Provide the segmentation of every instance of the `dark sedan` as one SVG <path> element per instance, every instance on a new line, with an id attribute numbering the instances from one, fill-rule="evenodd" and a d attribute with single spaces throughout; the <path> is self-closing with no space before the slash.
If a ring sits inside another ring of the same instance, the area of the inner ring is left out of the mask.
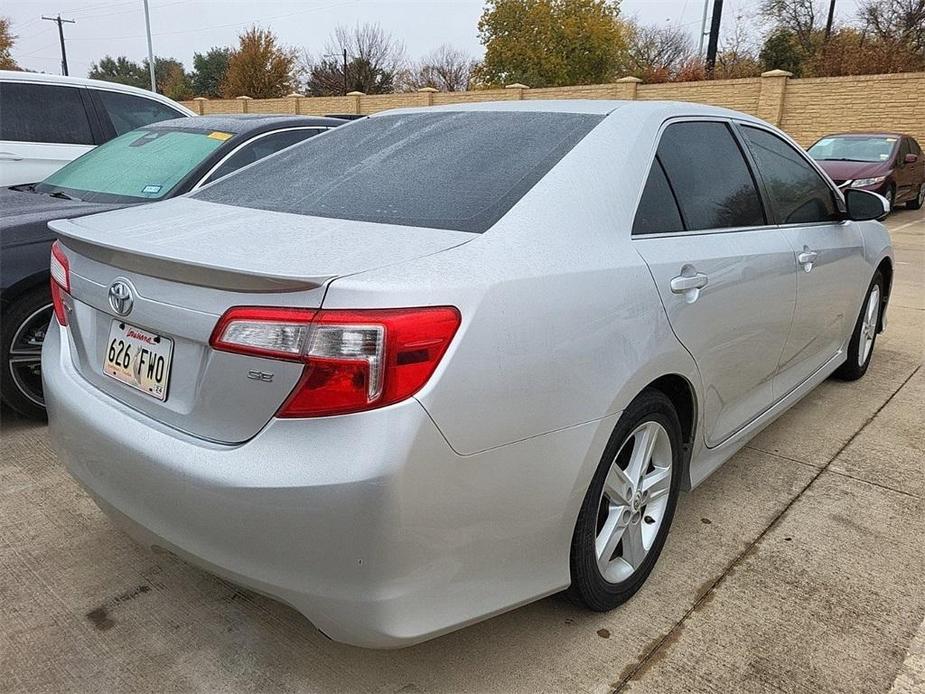
<path id="1" fill-rule="evenodd" d="M 904 203 L 911 209 L 920 209 L 925 202 L 925 157 L 918 142 L 910 136 L 902 133 L 846 133 L 826 135 L 809 148 L 808 152 L 821 166 L 841 189 L 857 188 L 879 193 L 889 200 L 891 207 Z"/>
<path id="2" fill-rule="evenodd" d="M 53 308 L 49 290 L 49 254 L 54 235 L 46 225 L 52 219 L 71 218 L 127 206 L 154 202 L 187 193 L 258 160 L 345 122 L 334 118 L 246 115 L 187 118 L 164 121 L 131 131 L 83 155 L 39 183 L 0 189 L 0 247 L 4 259 L 0 271 L 0 359 L 0 396 L 4 403 L 25 416 L 40 417 L 44 415 L 40 362 L 41 347 Z"/>

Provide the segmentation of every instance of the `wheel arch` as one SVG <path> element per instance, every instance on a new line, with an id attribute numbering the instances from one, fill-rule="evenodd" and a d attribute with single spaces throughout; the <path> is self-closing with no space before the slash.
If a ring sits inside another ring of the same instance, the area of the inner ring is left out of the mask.
<path id="1" fill-rule="evenodd" d="M 884 282 L 884 288 L 877 330 L 878 333 L 883 332 L 884 328 L 884 318 L 891 293 L 893 277 L 893 266 L 891 258 L 887 256 L 882 259 L 877 267 L 877 271 L 881 272 Z"/>
<path id="2" fill-rule="evenodd" d="M 689 484 L 689 467 L 693 451 L 698 418 L 698 404 L 695 390 L 693 384 L 685 377 L 676 373 L 662 375 L 648 384 L 646 388 L 657 390 L 664 394 L 672 403 L 680 421 L 683 441 L 682 446 L 683 478 L 686 482 L 685 487 Z"/>

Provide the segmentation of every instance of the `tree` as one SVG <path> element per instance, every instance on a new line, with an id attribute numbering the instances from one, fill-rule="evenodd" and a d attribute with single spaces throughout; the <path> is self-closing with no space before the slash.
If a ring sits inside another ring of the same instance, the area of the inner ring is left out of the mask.
<path id="1" fill-rule="evenodd" d="M 12 56 L 12 49 L 18 37 L 11 32 L 11 23 L 9 19 L 5 17 L 0 17 L 0 69 L 7 70 L 20 70 L 20 68 Z"/>
<path id="2" fill-rule="evenodd" d="M 448 92 L 468 90 L 472 79 L 472 75 L 477 63 L 471 56 L 460 50 L 444 44 L 427 55 L 410 69 L 405 80 L 405 88 L 413 90 L 429 87 Z"/>
<path id="3" fill-rule="evenodd" d="M 485 48 L 485 57 L 476 74 L 478 81 L 487 85 L 502 85 L 518 82 L 537 87 L 600 83 L 613 79 L 627 67 L 627 27 L 619 18 L 619 4 L 608 0 L 488 0 L 478 25 L 479 37 Z"/>
<path id="4" fill-rule="evenodd" d="M 294 53 L 279 46 L 276 35 L 271 31 L 261 29 L 255 25 L 239 35 L 239 47 L 232 52 L 221 88 L 222 95 L 226 98 L 234 98 L 238 96 L 248 96 L 254 98 L 274 98 L 284 96 L 292 90 L 293 84 L 292 72 L 295 65 Z"/>
<path id="5" fill-rule="evenodd" d="M 766 38 L 760 52 L 759 57 L 762 67 L 766 70 L 785 70 L 796 76 L 801 76 L 803 63 L 805 59 L 805 55 L 800 48 L 794 35 L 791 31 L 784 29 L 777 29 Z"/>
<path id="6" fill-rule="evenodd" d="M 89 78 L 107 81 L 142 88 L 148 88 L 150 84 L 147 68 L 147 63 L 143 66 L 130 60 L 124 56 L 116 58 L 106 55 L 96 63 L 92 63 L 88 74 Z"/>
<path id="7" fill-rule="evenodd" d="M 818 43 L 818 22 L 826 16 L 821 7 L 817 7 L 816 0 L 763 0 L 760 9 L 761 15 L 772 23 L 776 32 L 784 31 L 789 32 L 796 44 L 803 53 L 804 57 L 814 54 Z"/>
<path id="8" fill-rule="evenodd" d="M 326 44 L 323 56 L 317 59 L 305 54 L 303 61 L 303 71 L 307 76 L 307 90 L 314 96 L 327 96 L 344 94 L 345 89 L 343 56 L 345 49 L 348 57 L 347 68 L 346 91 L 358 91 L 367 94 L 393 93 L 398 77 L 404 73 L 406 60 L 404 46 L 381 28 L 379 24 L 366 23 L 352 28 L 338 26 Z"/>
<path id="9" fill-rule="evenodd" d="M 925 58 L 925 0 L 862 0 L 859 9 L 859 19 L 863 24 L 877 39 L 899 51 Z"/>
<path id="10" fill-rule="evenodd" d="M 679 69 L 693 57 L 693 50 L 689 36 L 682 28 L 669 26 L 660 27 L 632 24 L 629 28 L 628 56 L 632 67 L 632 74 L 646 82 L 664 82 L 675 78 Z"/>
<path id="11" fill-rule="evenodd" d="M 155 82 L 158 92 L 172 99 L 181 100 L 192 98 L 193 94 L 188 75 L 183 67 L 182 63 L 172 58 L 155 57 Z M 146 78 L 144 87 L 149 87 L 150 83 L 148 60 L 144 59 L 141 66 Z"/>
<path id="12" fill-rule="evenodd" d="M 732 30 L 728 32 L 720 44 L 713 73 L 714 78 L 727 79 L 735 79 L 759 76 L 762 71 L 761 63 L 753 44 L 751 34 L 742 15 L 736 15 Z"/>
<path id="13" fill-rule="evenodd" d="M 205 54 L 195 53 L 193 60 L 193 71 L 190 75 L 190 85 L 195 96 L 201 96 L 209 98 L 217 98 L 221 96 L 221 86 L 226 74 L 232 50 L 226 47 L 213 47 Z"/>

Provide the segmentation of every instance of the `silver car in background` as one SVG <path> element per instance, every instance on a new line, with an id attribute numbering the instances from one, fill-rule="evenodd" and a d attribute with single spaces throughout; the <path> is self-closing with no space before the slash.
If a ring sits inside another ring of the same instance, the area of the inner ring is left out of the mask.
<path id="1" fill-rule="evenodd" d="M 761 120 L 728 110 L 669 102 L 526 101 L 395 111 L 352 123 L 282 152 L 191 194 L 158 205 L 51 223 L 60 238 L 51 255 L 56 317 L 44 345 L 43 370 L 52 437 L 72 473 L 129 534 L 292 605 L 333 639 L 370 648 L 416 643 L 561 590 L 592 610 L 613 609 L 641 587 L 662 549 L 680 491 L 696 486 L 759 431 L 831 374 L 854 380 L 866 371 L 889 298 L 893 263 L 882 197 L 854 189 L 843 196 L 793 141 Z"/>

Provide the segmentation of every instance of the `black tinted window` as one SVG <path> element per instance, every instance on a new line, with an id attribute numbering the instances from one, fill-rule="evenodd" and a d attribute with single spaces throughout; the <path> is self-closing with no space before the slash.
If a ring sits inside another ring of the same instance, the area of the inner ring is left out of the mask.
<path id="1" fill-rule="evenodd" d="M 838 214 L 833 193 L 825 181 L 798 151 L 779 137 L 761 129 L 745 126 L 742 131 L 766 186 L 780 223 L 809 223 L 838 220 Z"/>
<path id="2" fill-rule="evenodd" d="M 392 224 L 483 232 L 497 221 L 601 120 L 600 116 L 567 113 L 466 111 L 399 114 L 359 120 L 312 139 L 212 185 L 194 196 L 213 202 L 308 215 Z"/>
<path id="3" fill-rule="evenodd" d="M 118 135 L 152 123 L 185 116 L 185 115 L 155 100 L 132 95 L 102 90 L 94 90 L 98 96 Z"/>
<path id="4" fill-rule="evenodd" d="M 762 206 L 755 184 L 744 158 L 728 126 L 718 122 L 690 122 L 670 125 L 663 133 L 658 149 L 658 154 L 679 204 L 686 228 L 692 230 L 754 226 L 766 224 Z"/>
<path id="5" fill-rule="evenodd" d="M 264 135 L 246 144 L 231 156 L 209 176 L 206 182 L 210 182 L 281 150 L 324 131 L 319 129 L 299 129 L 297 130 L 288 130 Z"/>
<path id="6" fill-rule="evenodd" d="M 52 85 L 9 82 L 0 82 L 0 139 L 11 141 L 67 144 L 94 144 L 87 115 L 78 88 Z"/>
<path id="7" fill-rule="evenodd" d="M 632 233 L 638 235 L 679 231 L 685 229 L 673 194 L 660 162 L 657 157 L 652 166 L 635 218 Z"/>

